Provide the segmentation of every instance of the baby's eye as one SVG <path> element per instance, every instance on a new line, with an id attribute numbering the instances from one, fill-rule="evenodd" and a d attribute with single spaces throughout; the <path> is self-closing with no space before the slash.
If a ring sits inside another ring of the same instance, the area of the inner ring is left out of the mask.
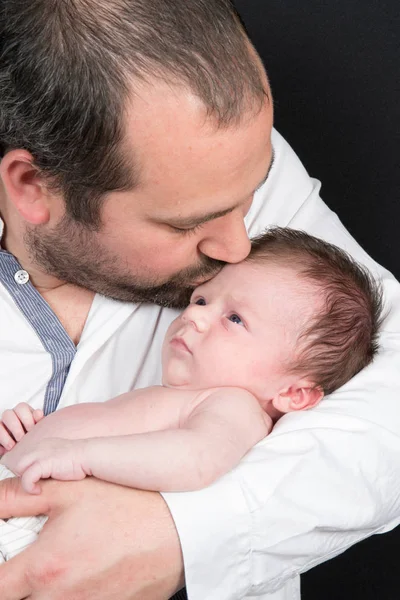
<path id="1" fill-rule="evenodd" d="M 234 323 L 239 325 L 243 325 L 242 318 L 241 320 L 240 316 L 235 313 L 232 313 L 228 318 L 230 321 Z"/>
<path id="2" fill-rule="evenodd" d="M 194 301 L 194 304 L 202 306 L 205 306 L 206 304 L 206 302 L 204 298 L 202 297 L 198 298 Z"/>

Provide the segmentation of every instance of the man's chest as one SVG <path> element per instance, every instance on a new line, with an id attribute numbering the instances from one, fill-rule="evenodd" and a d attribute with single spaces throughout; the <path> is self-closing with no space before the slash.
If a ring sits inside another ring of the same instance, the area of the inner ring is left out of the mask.
<path id="1" fill-rule="evenodd" d="M 27 402 L 34 407 L 43 408 L 50 400 L 52 404 L 50 412 L 56 408 L 82 402 L 103 401 L 134 388 L 143 387 L 160 383 L 161 375 L 160 357 L 162 341 L 166 328 L 175 315 L 174 311 L 167 311 L 154 306 L 144 306 L 134 307 L 96 297 L 90 310 L 80 342 L 75 346 L 60 323 L 58 326 L 39 309 L 27 308 L 28 316 L 22 313 L 9 296 L 0 289 L 0 377 L 2 392 L 0 398 L 0 412 L 21 402 Z"/>
<path id="2" fill-rule="evenodd" d="M 74 345 L 78 344 L 82 336 L 83 331 L 95 297 L 93 292 L 74 286 L 63 285 L 58 288 L 48 291 L 41 292 L 41 297 L 49 306 L 60 323 L 66 334 L 70 339 Z"/>

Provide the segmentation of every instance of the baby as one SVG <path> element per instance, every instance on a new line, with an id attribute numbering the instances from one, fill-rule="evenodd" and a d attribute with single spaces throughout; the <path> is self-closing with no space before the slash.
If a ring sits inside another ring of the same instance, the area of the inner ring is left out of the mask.
<path id="1" fill-rule="evenodd" d="M 104 403 L 87 403 L 64 408 L 46 417 L 24 404 L 3 414 L 0 430 L 0 443 L 3 449 L 3 477 L 12 475 L 5 467 L 21 477 L 24 489 L 31 493 L 40 493 L 39 479 L 79 480 L 89 476 L 132 487 L 160 491 L 184 491 L 205 487 L 234 467 L 253 446 L 269 434 L 275 421 L 287 412 L 312 408 L 327 394 L 341 386 L 371 361 L 377 351 L 377 336 L 382 317 L 382 300 L 380 288 L 368 273 L 338 248 L 299 231 L 275 227 L 253 241 L 250 256 L 240 264 L 226 265 L 216 277 L 196 288 L 186 309 L 169 327 L 164 342 L 162 355 L 163 385 L 130 392 Z"/>

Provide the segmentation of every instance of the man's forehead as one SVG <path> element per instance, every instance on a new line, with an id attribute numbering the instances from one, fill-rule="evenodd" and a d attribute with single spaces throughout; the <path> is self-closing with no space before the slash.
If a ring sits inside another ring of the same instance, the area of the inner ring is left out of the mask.
<path id="1" fill-rule="evenodd" d="M 259 113 L 249 115 L 242 123 L 223 128 L 211 126 L 212 121 L 204 117 L 204 112 L 191 99 L 167 88 L 164 95 L 157 94 L 150 99 L 135 102 L 126 124 L 125 147 L 139 167 L 140 189 L 150 198 L 153 205 L 186 203 L 212 195 L 215 191 L 222 194 L 225 189 L 230 192 L 250 185 L 255 188 L 265 176 L 271 155 L 270 140 L 272 125 L 272 108 L 268 102 Z M 233 202 L 238 202 L 240 198 L 232 197 Z"/>
<path id="2" fill-rule="evenodd" d="M 193 203 L 188 201 L 186 206 L 181 204 L 177 207 L 173 207 L 168 210 L 162 208 L 158 210 L 158 214 L 153 215 L 153 220 L 157 222 L 171 222 L 174 226 L 190 228 L 224 216 L 241 206 L 252 195 L 266 183 L 270 172 L 274 162 L 274 153 L 272 149 L 271 158 L 266 160 L 265 174 L 259 182 L 248 193 L 248 190 L 238 190 L 238 200 L 235 204 L 232 200 L 227 206 L 216 209 L 214 200 L 211 196 L 207 203 L 207 197 L 201 210 L 198 207 L 192 208 Z"/>

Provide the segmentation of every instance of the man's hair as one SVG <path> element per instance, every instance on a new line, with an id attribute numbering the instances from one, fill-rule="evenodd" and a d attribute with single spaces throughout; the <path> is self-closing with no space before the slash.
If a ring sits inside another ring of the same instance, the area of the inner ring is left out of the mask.
<path id="1" fill-rule="evenodd" d="M 187 89 L 201 100 L 208 116 L 220 128 L 239 123 L 244 114 L 260 110 L 267 93 L 258 59 L 247 38 L 243 25 L 230 0 L 0 0 L 0 159 L 8 150 L 22 148 L 31 152 L 36 167 L 46 176 L 56 191 L 63 193 L 68 214 L 76 220 L 94 228 L 100 225 L 99 213 L 102 199 L 109 191 L 133 189 L 138 182 L 138 173 L 132 159 L 123 155 L 124 115 L 128 96 L 135 92 L 135 82 L 161 80 Z"/>
<path id="2" fill-rule="evenodd" d="M 261 263 L 265 260 L 274 261 L 277 265 L 291 268 L 308 283 L 322 301 L 322 306 L 301 331 L 298 340 L 298 353 L 293 365 L 288 365 L 291 371 L 302 376 L 312 377 L 316 387 L 321 387 L 325 394 L 331 393 L 349 380 L 372 361 L 378 350 L 378 334 L 383 318 L 383 299 L 381 286 L 372 276 L 367 269 L 355 262 L 348 253 L 329 243 L 298 230 L 275 227 L 252 240 L 252 250 L 247 260 Z"/>

